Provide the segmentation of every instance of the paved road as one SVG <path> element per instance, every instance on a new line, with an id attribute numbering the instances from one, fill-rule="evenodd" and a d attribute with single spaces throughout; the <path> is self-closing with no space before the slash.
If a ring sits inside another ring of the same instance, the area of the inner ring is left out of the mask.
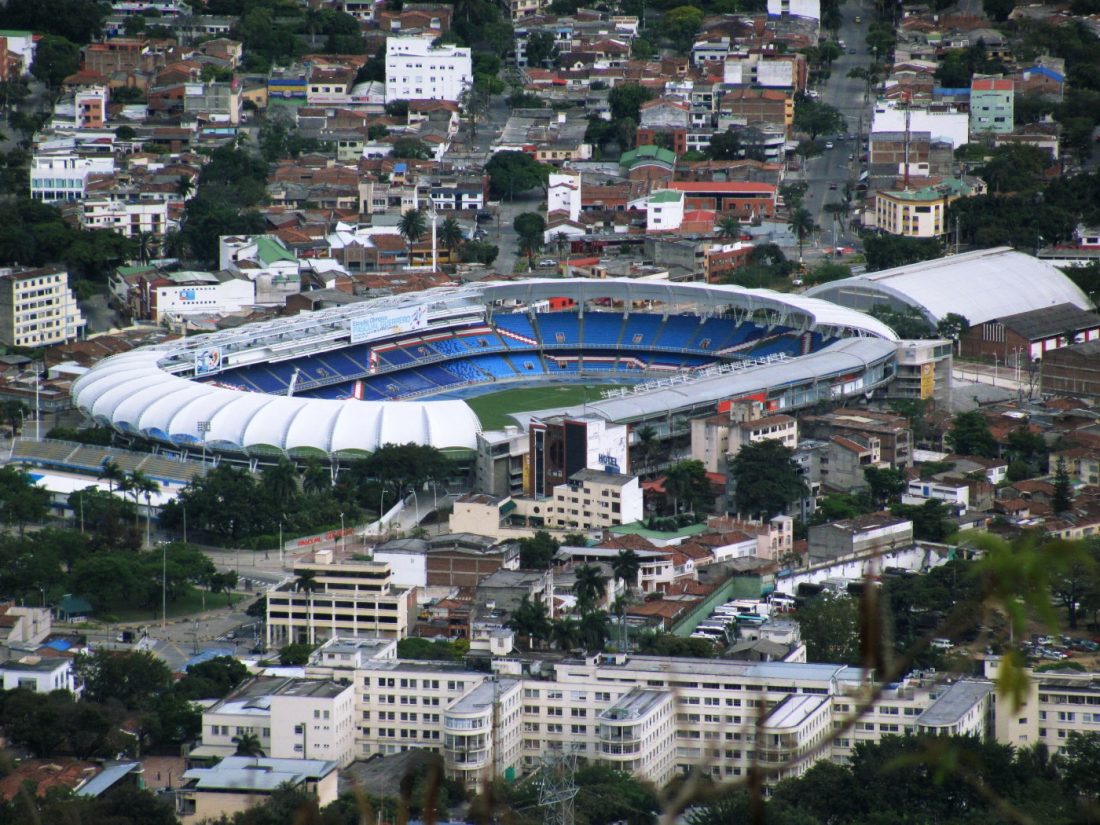
<path id="1" fill-rule="evenodd" d="M 846 52 L 834 62 L 829 79 L 821 89 L 821 101 L 837 108 L 847 119 L 846 134 L 867 134 L 874 99 L 867 96 L 865 81 L 848 78 L 848 72 L 855 67 L 867 65 L 872 61 L 864 42 L 872 9 L 862 3 L 850 2 L 842 7 L 843 21 L 839 35 L 849 49 L 855 49 L 857 53 L 853 55 Z M 809 187 L 803 203 L 815 218 L 815 222 L 821 229 L 818 246 L 832 246 L 832 215 L 824 210 L 826 203 L 842 201 L 844 184 L 849 181 L 855 186 L 859 173 L 860 140 L 835 140 L 834 148 L 808 161 L 804 174 Z M 858 235 L 838 228 L 838 245 L 853 245 Z M 855 23 L 856 15 L 864 18 L 860 24 Z M 830 184 L 836 184 L 836 190 L 829 190 Z"/>

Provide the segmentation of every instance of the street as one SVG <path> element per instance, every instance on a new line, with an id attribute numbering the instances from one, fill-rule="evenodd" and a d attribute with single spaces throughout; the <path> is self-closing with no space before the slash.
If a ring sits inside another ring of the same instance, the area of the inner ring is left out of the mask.
<path id="1" fill-rule="evenodd" d="M 873 97 L 868 97 L 865 81 L 847 77 L 851 69 L 869 64 L 871 59 L 865 44 L 868 21 L 873 13 L 860 3 L 848 3 L 842 9 L 843 19 L 838 38 L 847 44 L 844 53 L 833 63 L 830 76 L 820 91 L 821 101 L 838 109 L 847 120 L 846 133 L 856 135 L 854 140 L 834 140 L 834 148 L 825 150 L 822 155 L 808 160 L 803 175 L 809 187 L 802 203 L 810 211 L 821 230 L 818 241 L 818 246 L 832 246 L 833 216 L 825 210 L 825 204 L 843 201 L 844 184 L 851 181 L 853 188 L 858 180 L 862 150 L 862 136 L 869 131 Z M 837 245 L 853 245 L 859 235 L 847 231 L 846 224 L 837 224 Z M 855 16 L 863 16 L 863 23 L 855 23 Z M 822 136 L 819 141 L 829 140 L 832 136 Z M 833 182 L 838 187 L 834 190 L 828 189 Z M 848 49 L 855 49 L 857 54 L 849 54 Z"/>

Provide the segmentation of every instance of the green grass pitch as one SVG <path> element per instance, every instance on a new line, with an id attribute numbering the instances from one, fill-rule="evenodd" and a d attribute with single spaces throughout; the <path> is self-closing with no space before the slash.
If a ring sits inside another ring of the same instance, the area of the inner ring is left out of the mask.
<path id="1" fill-rule="evenodd" d="M 586 399 L 591 402 L 602 399 L 602 391 L 621 386 L 617 384 L 564 384 L 512 389 L 465 399 L 480 420 L 483 428 L 487 430 L 498 429 L 516 422 L 509 417 L 509 413 L 557 408 L 561 409 L 584 403 Z"/>

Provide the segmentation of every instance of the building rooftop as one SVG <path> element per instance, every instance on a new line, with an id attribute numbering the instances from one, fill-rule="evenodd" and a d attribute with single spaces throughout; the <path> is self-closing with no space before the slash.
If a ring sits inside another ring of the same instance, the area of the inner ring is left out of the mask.
<path id="1" fill-rule="evenodd" d="M 992 683 L 967 680 L 961 680 L 952 685 L 917 718 L 917 725 L 928 727 L 946 727 L 957 724 L 973 707 L 994 690 Z"/>
<path id="2" fill-rule="evenodd" d="M 598 715 L 600 720 L 611 721 L 622 721 L 640 719 L 663 702 L 668 701 L 671 697 L 668 691 L 634 688 Z"/>
<path id="3" fill-rule="evenodd" d="M 285 783 L 294 786 L 308 780 L 320 779 L 337 770 L 338 766 L 335 761 L 296 759 L 278 759 L 263 757 L 249 757 L 229 756 L 211 768 L 194 768 L 184 772 L 183 779 L 197 790 L 271 793 Z"/>
<path id="4" fill-rule="evenodd" d="M 575 472 L 570 478 L 571 481 L 578 482 L 592 482 L 607 485 L 623 487 L 635 480 L 635 476 L 628 474 L 608 472 L 586 468 Z"/>
<path id="5" fill-rule="evenodd" d="M 461 697 L 448 709 L 447 714 L 479 713 L 490 707 L 499 700 L 500 695 L 519 686 L 519 680 L 503 678 L 493 680 L 488 679 L 481 682 Z"/>
<path id="6" fill-rule="evenodd" d="M 793 694 L 786 697 L 770 711 L 765 721 L 766 728 L 771 731 L 782 728 L 796 728 L 812 715 L 820 709 L 822 705 L 831 701 L 829 696 L 817 695 Z"/>

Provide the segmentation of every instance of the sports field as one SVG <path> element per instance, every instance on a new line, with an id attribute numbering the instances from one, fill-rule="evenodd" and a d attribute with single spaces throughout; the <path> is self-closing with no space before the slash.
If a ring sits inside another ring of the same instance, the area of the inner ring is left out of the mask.
<path id="1" fill-rule="evenodd" d="M 499 429 L 506 425 L 516 423 L 507 415 L 514 412 L 562 408 L 584 403 L 586 399 L 592 401 L 600 400 L 603 390 L 620 387 L 622 384 L 559 384 L 506 390 L 495 393 L 468 398 L 467 402 L 479 418 L 484 430 Z"/>

